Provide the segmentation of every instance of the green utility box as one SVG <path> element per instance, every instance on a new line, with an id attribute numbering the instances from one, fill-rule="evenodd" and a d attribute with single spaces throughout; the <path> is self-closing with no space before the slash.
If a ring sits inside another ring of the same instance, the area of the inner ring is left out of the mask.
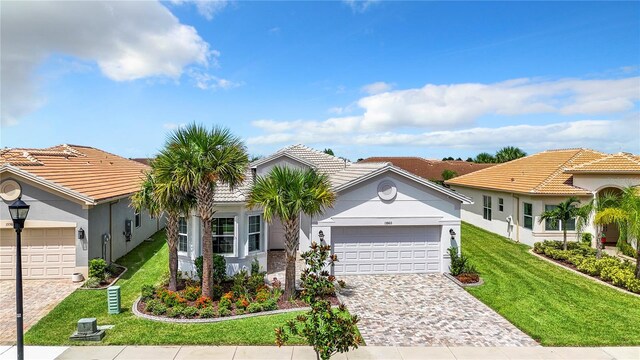
<path id="1" fill-rule="evenodd" d="M 119 314 L 121 305 L 120 286 L 112 286 L 107 288 L 107 292 L 108 314 Z"/>

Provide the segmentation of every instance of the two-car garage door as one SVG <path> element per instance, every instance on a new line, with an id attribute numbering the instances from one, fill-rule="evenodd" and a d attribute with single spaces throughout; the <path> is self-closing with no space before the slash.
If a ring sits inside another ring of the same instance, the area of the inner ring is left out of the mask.
<path id="1" fill-rule="evenodd" d="M 334 274 L 338 275 L 361 274 L 413 273 L 440 272 L 440 240 L 441 226 L 376 226 L 372 227 L 332 227 L 331 234 L 332 248 L 338 259 L 334 266 Z"/>
<path id="2" fill-rule="evenodd" d="M 75 268 L 75 228 L 39 228 L 37 229 L 24 229 L 22 233 L 22 258 L 23 278 L 28 279 L 43 279 L 70 278 Z M 15 241 L 16 235 L 14 229 L 1 229 L 0 234 L 0 279 L 15 279 L 15 261 L 16 255 Z"/>

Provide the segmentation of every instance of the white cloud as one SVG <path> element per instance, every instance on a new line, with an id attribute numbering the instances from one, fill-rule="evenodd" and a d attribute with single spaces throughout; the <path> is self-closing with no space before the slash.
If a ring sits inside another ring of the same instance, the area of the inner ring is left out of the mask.
<path id="1" fill-rule="evenodd" d="M 517 79 L 491 84 L 469 83 L 442 85 L 427 84 L 423 88 L 391 91 L 362 98 L 357 103 L 364 111 L 362 122 L 362 129 L 371 131 L 402 127 L 412 127 L 438 129 L 471 125 L 481 116 L 490 115 L 559 114 L 563 115 L 582 114 L 602 114 L 619 112 L 631 109 L 640 98 L 640 77 L 610 80 L 594 80 L 564 79 L 552 81 L 536 81 L 529 79 Z"/>
<path id="2" fill-rule="evenodd" d="M 385 82 L 375 82 L 370 84 L 364 85 L 361 89 L 361 91 L 370 95 L 373 95 L 383 93 L 388 91 L 392 89 L 394 84 L 390 84 Z"/>
<path id="3" fill-rule="evenodd" d="M 173 130 L 184 127 L 187 125 L 184 123 L 178 123 L 180 124 L 172 123 L 165 123 L 164 125 L 163 123 L 163 128 L 167 130 Z"/>
<path id="4" fill-rule="evenodd" d="M 370 6 L 374 4 L 379 2 L 379 0 L 343 0 L 342 2 L 349 6 L 354 13 L 362 13 L 368 10 Z"/>
<path id="5" fill-rule="evenodd" d="M 176 5 L 191 4 L 195 5 L 197 10 L 200 15 L 204 17 L 208 20 L 213 20 L 214 16 L 221 12 L 229 3 L 227 0 L 171 0 L 171 4 L 172 3 Z"/>
<path id="6" fill-rule="evenodd" d="M 198 34 L 195 28 L 183 24 L 165 7 L 156 1 L 66 2 L 29 2 L 10 1 L 2 3 L 1 76 L 1 91 L 3 95 L 0 114 L 3 125 L 15 124 L 20 117 L 38 108 L 45 101 L 38 93 L 38 83 L 33 71 L 52 54 L 64 54 L 91 63 L 95 63 L 106 77 L 115 81 L 127 81 L 152 77 L 164 77 L 179 79 L 185 67 L 194 64 L 204 67 L 208 66 L 213 55 L 208 45 Z"/>
<path id="7" fill-rule="evenodd" d="M 194 82 L 195 86 L 203 90 L 214 89 L 228 89 L 237 87 L 242 85 L 242 83 L 234 82 L 230 80 L 221 78 L 199 70 L 193 69 L 188 73 Z"/>
<path id="8" fill-rule="evenodd" d="M 349 127 L 337 126 L 333 129 L 325 128 L 325 132 L 313 129 L 288 132 L 293 126 L 276 128 L 275 132 L 250 138 L 246 141 L 253 145 L 266 145 L 299 142 L 310 144 L 320 143 L 324 146 L 334 145 L 391 146 L 419 146 L 426 147 L 478 149 L 514 145 L 535 151 L 555 148 L 588 147 L 613 152 L 624 150 L 625 151 L 640 152 L 640 144 L 637 140 L 640 133 L 640 115 L 635 115 L 619 120 L 581 120 L 539 125 L 516 125 L 493 128 L 481 127 L 459 130 L 451 130 L 416 133 L 383 132 L 354 134 L 343 130 Z"/>

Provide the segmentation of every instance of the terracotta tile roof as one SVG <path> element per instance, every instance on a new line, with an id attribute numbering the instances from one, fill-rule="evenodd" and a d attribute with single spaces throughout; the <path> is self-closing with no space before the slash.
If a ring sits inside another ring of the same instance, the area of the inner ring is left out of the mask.
<path id="1" fill-rule="evenodd" d="M 573 176 L 564 170 L 606 157 L 607 154 L 588 149 L 563 149 L 546 151 L 481 170 L 446 181 L 447 184 L 467 187 L 491 189 L 518 193 L 572 195 L 585 195 L 591 193 L 583 189 L 573 186 Z"/>
<path id="2" fill-rule="evenodd" d="M 443 181 L 442 172 L 447 169 L 455 171 L 459 176 L 467 174 L 478 170 L 488 168 L 496 164 L 483 164 L 461 161 L 445 161 L 425 159 L 420 157 L 372 157 L 359 161 L 359 163 L 378 162 L 388 162 L 404 170 L 408 171 L 425 179 L 436 181 Z"/>
<path id="3" fill-rule="evenodd" d="M 583 173 L 594 173 L 605 174 L 609 173 L 622 174 L 640 174 L 640 156 L 635 155 L 628 153 L 621 153 L 613 154 L 584 163 L 573 166 L 565 170 L 565 172 L 574 174 Z"/>
<path id="4" fill-rule="evenodd" d="M 244 202 L 249 194 L 250 190 L 253 185 L 253 174 L 250 168 L 247 168 L 245 175 L 245 181 L 241 185 L 234 189 L 230 189 L 228 185 L 219 182 L 216 187 L 215 191 L 214 196 L 215 201 L 224 202 Z"/>
<path id="5" fill-rule="evenodd" d="M 128 195 L 138 190 L 145 170 L 150 169 L 146 165 L 91 147 L 64 144 L 44 149 L 14 148 L 7 148 L 0 150 L 0 166 L 8 165 L 20 169 L 47 181 L 76 192 L 96 202 L 106 199 Z"/>

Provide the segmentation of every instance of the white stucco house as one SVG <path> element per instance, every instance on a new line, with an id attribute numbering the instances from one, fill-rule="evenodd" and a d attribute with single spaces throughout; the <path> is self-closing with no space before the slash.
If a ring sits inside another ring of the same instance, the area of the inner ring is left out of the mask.
<path id="1" fill-rule="evenodd" d="M 229 274 L 248 267 L 256 257 L 266 270 L 268 252 L 284 249 L 283 226 L 276 220 L 269 224 L 265 222 L 260 209 L 247 209 L 245 201 L 255 177 L 264 176 L 276 165 L 300 168 L 313 168 L 321 173 L 328 174 L 337 196 L 334 206 L 320 216 L 312 218 L 301 217 L 300 252 L 306 251 L 312 241 L 329 243 L 339 259 L 333 270 L 335 274 L 421 273 L 447 271 L 449 264 L 447 248 L 459 245 L 461 205 L 472 203 L 466 196 L 421 178 L 387 163 L 351 163 L 300 144 L 284 148 L 272 155 L 252 163 L 248 169 L 246 181 L 234 191 L 219 185 L 216 195 L 216 210 L 212 239 L 215 252 L 225 256 Z M 201 254 L 201 223 L 195 212 L 181 219 L 179 250 L 179 269 L 187 274 L 194 271 L 193 260 Z"/>
<path id="2" fill-rule="evenodd" d="M 492 232 L 529 245 L 545 240 L 562 240 L 561 224 L 552 225 L 548 222 L 539 223 L 540 214 L 573 195 L 585 203 L 606 192 L 618 192 L 625 187 L 640 185 L 640 156 L 627 153 L 608 154 L 588 149 L 563 149 L 546 151 L 468 174 L 446 181 L 451 188 L 471 197 L 474 203 L 462 205 L 462 220 Z M 603 229 L 607 244 L 615 244 L 619 236 L 619 231 L 616 225 L 608 225 Z M 575 229 L 575 219 L 569 223 L 569 240 L 577 240 Z M 595 227 L 591 224 L 584 231 L 592 234 L 594 243 L 599 240 L 601 234 L 595 234 Z"/>
<path id="3" fill-rule="evenodd" d="M 71 279 L 72 273 L 82 273 L 86 278 L 88 271 L 88 260 L 95 258 L 102 258 L 111 263 L 129 252 L 164 226 L 164 220 L 150 217 L 146 211 L 138 213 L 130 205 L 130 196 L 138 190 L 148 166 L 92 147 L 65 144 L 46 148 L 0 148 L 0 233 L 0 280 L 15 278 L 16 238 L 7 206 L 18 196 L 31 207 L 22 234 L 22 254 L 23 278 L 28 279 Z"/>

